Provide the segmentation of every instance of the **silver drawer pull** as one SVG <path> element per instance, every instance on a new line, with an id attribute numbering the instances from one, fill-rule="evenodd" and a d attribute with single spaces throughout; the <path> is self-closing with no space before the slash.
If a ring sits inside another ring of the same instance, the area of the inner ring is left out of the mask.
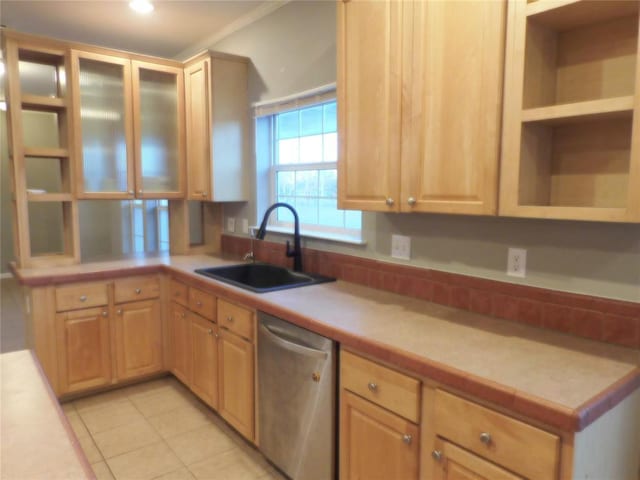
<path id="1" fill-rule="evenodd" d="M 482 432 L 479 437 L 481 442 L 486 445 L 490 445 L 492 441 L 492 438 L 490 434 L 486 432 Z"/>
<path id="2" fill-rule="evenodd" d="M 136 288 L 135 291 L 136 294 L 140 294 L 141 293 L 141 289 L 140 288 Z"/>
<path id="3" fill-rule="evenodd" d="M 229 322 L 233 322 L 234 320 L 232 316 L 227 316 L 226 319 Z"/>
<path id="4" fill-rule="evenodd" d="M 408 434 L 404 434 L 406 435 L 403 435 L 402 440 L 405 444 L 410 445 L 412 441 L 412 436 Z"/>
<path id="5" fill-rule="evenodd" d="M 124 310 L 121 309 L 117 310 L 117 314 L 120 315 L 124 314 L 123 313 L 123 311 Z"/>
<path id="6" fill-rule="evenodd" d="M 372 382 L 369 382 L 367 386 L 370 391 L 374 393 L 377 392 L 378 388 L 377 384 Z"/>
<path id="7" fill-rule="evenodd" d="M 87 300 L 87 296 L 85 295 L 83 295 L 79 297 L 79 299 L 81 302 L 85 302 Z"/>
<path id="8" fill-rule="evenodd" d="M 440 462 L 442 459 L 442 452 L 438 450 L 433 450 L 431 454 L 432 457 L 435 461 Z"/>
<path id="9" fill-rule="evenodd" d="M 389 197 L 387 197 L 385 202 L 387 206 L 392 206 L 394 205 L 394 201 L 393 198 Z"/>

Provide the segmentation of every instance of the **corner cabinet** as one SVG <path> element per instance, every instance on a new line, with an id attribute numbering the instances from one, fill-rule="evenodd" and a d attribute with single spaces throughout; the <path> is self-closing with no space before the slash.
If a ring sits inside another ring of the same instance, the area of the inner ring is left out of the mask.
<path id="1" fill-rule="evenodd" d="M 340 137 L 338 199 L 340 208 L 382 211 L 496 214 L 497 207 L 498 172 L 506 2 L 371 2 L 354 0 L 338 3 L 338 117 Z"/>
<path id="2" fill-rule="evenodd" d="M 249 110 L 247 86 L 248 59 L 225 54 L 205 53 L 186 62 L 184 72 L 186 111 L 186 149 L 188 180 L 187 189 L 187 199 L 205 201 L 244 201 L 248 199 L 248 188 L 245 179 L 250 153 Z"/>
<path id="3" fill-rule="evenodd" d="M 624 222 L 640 222 L 640 80 L 639 3 L 635 1 L 566 1 L 562 2 L 513 0 L 510 4 L 506 65 L 503 152 L 499 214 L 508 216 Z"/>
<path id="4" fill-rule="evenodd" d="M 72 50 L 72 83 L 78 87 L 74 90 L 74 114 L 77 181 L 76 189 L 78 198 L 97 199 L 168 198 L 180 198 L 184 196 L 184 89 L 182 71 L 179 63 L 172 65 L 142 61 L 123 56 L 116 56 L 76 50 Z"/>

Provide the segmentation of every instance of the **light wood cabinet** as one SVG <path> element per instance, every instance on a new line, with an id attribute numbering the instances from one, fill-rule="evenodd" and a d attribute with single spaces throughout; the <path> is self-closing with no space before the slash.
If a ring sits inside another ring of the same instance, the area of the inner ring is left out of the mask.
<path id="1" fill-rule="evenodd" d="M 419 468 L 419 427 L 420 381 L 372 361 L 342 350 L 340 368 L 340 476 L 341 480 L 354 479 L 377 479 L 400 478 L 408 480 L 418 478 Z"/>
<path id="2" fill-rule="evenodd" d="M 218 359 L 219 377 L 219 405 L 218 410 L 221 416 L 249 440 L 254 441 L 254 344 L 232 333 L 224 327 L 219 330 L 219 354 Z"/>
<path id="3" fill-rule="evenodd" d="M 640 119 L 639 7 L 637 1 L 580 1 L 562 2 L 517 0 L 510 3 L 506 64 L 504 121 L 500 197 L 500 214 L 509 216 L 626 222 L 640 222 Z"/>
<path id="4" fill-rule="evenodd" d="M 123 304 L 116 306 L 117 310 L 114 320 L 116 365 L 117 376 L 118 380 L 133 378 L 158 372 L 163 369 L 162 354 L 162 326 L 159 300 L 149 300 Z"/>
<path id="5" fill-rule="evenodd" d="M 249 160 L 249 107 L 247 93 L 247 58 L 207 52 L 190 60 L 185 64 L 184 73 L 186 108 L 186 152 L 188 177 L 187 198 L 191 200 L 214 201 L 245 201 L 248 195 L 244 172 Z"/>
<path id="6" fill-rule="evenodd" d="M 191 325 L 187 310 L 182 306 L 172 302 L 169 325 L 171 344 L 171 363 L 170 370 L 176 377 L 186 385 L 190 387 L 192 380 L 192 356 Z"/>
<path id="7" fill-rule="evenodd" d="M 56 327 L 58 366 L 58 386 L 60 395 L 111 384 L 112 379 L 109 328 L 109 309 L 105 306 L 61 313 L 56 314 Z"/>
<path id="8" fill-rule="evenodd" d="M 184 196 L 184 88 L 182 70 L 180 63 L 143 61 L 126 55 L 115 55 L 72 49 L 72 84 L 77 86 L 74 91 L 74 123 L 76 127 L 75 141 L 77 181 L 76 188 L 78 198 L 105 199 L 162 198 L 180 198 Z"/>
<path id="9" fill-rule="evenodd" d="M 350 1 L 338 3 L 338 109 L 340 144 L 338 198 L 339 208 L 384 211 L 495 214 L 497 209 L 497 189 L 506 2 L 380 2 Z"/>
<path id="10" fill-rule="evenodd" d="M 190 313 L 191 339 L 192 363 L 193 367 L 190 387 L 199 397 L 214 409 L 218 409 L 218 326 L 214 323 L 194 313 Z"/>

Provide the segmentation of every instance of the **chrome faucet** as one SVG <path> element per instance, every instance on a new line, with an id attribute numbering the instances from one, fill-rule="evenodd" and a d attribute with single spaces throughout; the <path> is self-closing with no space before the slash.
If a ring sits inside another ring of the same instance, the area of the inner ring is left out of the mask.
<path id="1" fill-rule="evenodd" d="M 256 235 L 255 231 L 255 227 L 251 227 L 249 228 L 250 240 L 250 251 L 246 253 L 243 257 L 243 260 L 249 262 L 255 263 L 255 256 L 253 242 Z"/>
<path id="2" fill-rule="evenodd" d="M 282 202 L 277 202 L 269 207 L 266 211 L 255 238 L 259 240 L 263 240 L 266 234 L 266 230 L 268 219 L 272 211 L 279 207 L 284 207 L 289 209 L 292 213 L 294 217 L 294 248 L 291 250 L 289 241 L 286 242 L 286 257 L 294 257 L 294 271 L 302 272 L 302 261 L 299 226 L 299 218 L 295 209 L 289 204 Z"/>

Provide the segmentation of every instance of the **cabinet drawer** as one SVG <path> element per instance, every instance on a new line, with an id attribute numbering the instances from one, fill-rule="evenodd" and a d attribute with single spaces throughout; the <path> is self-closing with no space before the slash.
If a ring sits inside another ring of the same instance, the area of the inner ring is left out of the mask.
<path id="1" fill-rule="evenodd" d="M 176 280 L 172 279 L 170 285 L 170 299 L 184 306 L 188 306 L 188 286 Z"/>
<path id="2" fill-rule="evenodd" d="M 541 479 L 552 479 L 557 477 L 560 441 L 559 437 L 530 425 L 451 394 L 437 390 L 435 397 L 435 410 L 434 425 L 436 434 L 449 440 L 473 452 L 532 480 Z"/>
<path id="3" fill-rule="evenodd" d="M 413 422 L 418 423 L 419 419 L 420 389 L 420 382 L 416 379 L 343 350 L 341 356 L 341 386 Z"/>
<path id="4" fill-rule="evenodd" d="M 215 299 L 214 295 L 208 293 L 198 289 L 191 287 L 188 294 L 189 298 L 188 306 L 191 310 L 208 319 L 214 321 L 216 320 L 215 313 Z"/>
<path id="5" fill-rule="evenodd" d="M 83 284 L 75 284 L 56 288 L 55 294 L 56 300 L 56 309 L 58 312 L 90 307 L 108 305 L 107 283 L 85 283 Z"/>
<path id="6" fill-rule="evenodd" d="M 142 276 L 138 277 L 134 277 L 118 279 L 114 282 L 114 291 L 115 303 L 120 303 L 138 300 L 157 298 L 160 293 L 160 282 L 158 276 Z"/>
<path id="7" fill-rule="evenodd" d="M 223 300 L 218 300 L 218 317 L 220 326 L 225 328 L 238 335 L 252 341 L 254 337 L 254 316 L 253 311 L 228 302 Z"/>

